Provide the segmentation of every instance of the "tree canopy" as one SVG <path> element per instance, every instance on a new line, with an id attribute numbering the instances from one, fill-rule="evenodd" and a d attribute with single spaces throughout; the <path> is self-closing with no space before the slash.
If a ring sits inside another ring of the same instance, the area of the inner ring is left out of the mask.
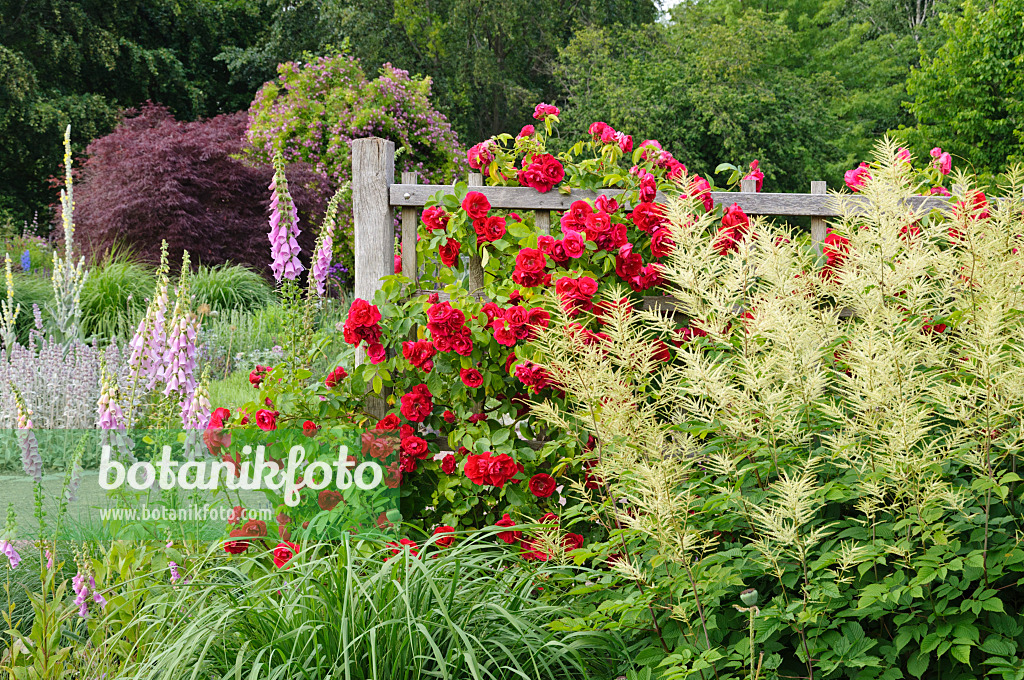
<path id="1" fill-rule="evenodd" d="M 72 124 L 75 153 L 80 153 L 92 139 L 110 132 L 118 121 L 119 111 L 152 100 L 167 106 L 177 116 L 188 119 L 245 108 L 253 93 L 246 85 L 233 82 L 226 65 L 214 59 L 225 47 L 255 40 L 258 26 L 266 22 L 266 7 L 241 0 L 0 0 L 0 181 L 0 221 L 28 219 L 33 211 L 55 201 L 46 179 L 61 172 L 62 134 L 67 124 Z"/>
<path id="2" fill-rule="evenodd" d="M 981 174 L 992 174 L 1008 164 L 1024 161 L 1024 3 L 1019 0 L 996 0 L 992 2 L 965 0 L 961 16 L 947 15 L 942 22 L 943 45 L 911 72 L 907 85 L 913 100 L 909 107 L 918 120 L 917 126 L 908 132 L 907 138 L 922 150 L 937 145 L 969 162 Z"/>

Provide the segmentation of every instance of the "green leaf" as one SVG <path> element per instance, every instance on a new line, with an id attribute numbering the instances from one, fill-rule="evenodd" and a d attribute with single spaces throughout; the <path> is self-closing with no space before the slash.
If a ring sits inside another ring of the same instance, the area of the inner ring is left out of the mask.
<path id="1" fill-rule="evenodd" d="M 907 669 L 910 674 L 918 678 L 923 677 L 929 665 L 930 659 L 928 653 L 918 652 L 910 657 L 907 663 Z"/>
<path id="2" fill-rule="evenodd" d="M 983 610 L 994 612 L 1004 612 L 1004 607 L 1000 598 L 996 597 L 992 597 L 981 602 Z"/>
<path id="3" fill-rule="evenodd" d="M 962 644 L 960 645 L 956 645 L 952 648 L 951 655 L 960 662 L 970 666 L 970 653 L 971 649 L 970 645 Z"/>

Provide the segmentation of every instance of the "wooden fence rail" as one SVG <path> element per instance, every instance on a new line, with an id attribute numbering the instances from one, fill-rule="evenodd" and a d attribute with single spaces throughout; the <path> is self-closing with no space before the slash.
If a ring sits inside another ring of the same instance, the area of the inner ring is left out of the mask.
<path id="1" fill-rule="evenodd" d="M 418 273 L 415 245 L 418 231 L 419 211 L 437 191 L 452 189 L 447 185 L 420 185 L 416 173 L 402 173 L 401 183 L 395 184 L 395 151 L 393 142 L 373 137 L 352 140 L 352 192 L 356 262 L 355 296 L 369 301 L 380 287 L 380 279 L 394 272 L 394 208 L 401 208 L 401 242 L 410 246 L 402 248 L 402 271 L 415 281 Z M 824 181 L 811 182 L 810 193 L 757 193 L 754 180 L 741 180 L 741 192 L 711 192 L 714 205 L 737 203 L 746 214 L 756 216 L 811 217 L 811 234 L 813 242 L 822 243 L 826 234 L 825 218 L 838 216 Z M 536 224 L 541 231 L 549 233 L 552 210 L 566 211 L 575 200 L 594 200 L 598 195 L 619 196 L 624 190 L 606 189 L 598 191 L 575 189 L 565 194 L 555 191 L 540 193 L 529 187 L 484 187 L 481 173 L 470 173 L 467 184 L 485 195 L 493 208 L 534 212 Z M 939 197 L 919 196 L 908 201 L 914 209 L 949 209 L 948 200 Z M 471 291 L 483 289 L 483 271 L 479 258 L 473 257 L 469 264 L 469 285 Z M 656 201 L 666 202 L 669 198 L 659 191 Z M 362 361 L 362 352 L 357 351 L 357 363 Z"/>

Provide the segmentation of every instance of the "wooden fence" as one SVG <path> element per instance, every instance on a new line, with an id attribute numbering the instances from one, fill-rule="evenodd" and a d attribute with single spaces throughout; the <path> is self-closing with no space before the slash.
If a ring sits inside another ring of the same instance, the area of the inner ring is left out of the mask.
<path id="1" fill-rule="evenodd" d="M 401 208 L 401 241 L 410 245 L 402 249 L 402 271 L 415 282 L 418 274 L 415 243 L 417 236 L 420 211 L 431 196 L 448 186 L 417 184 L 417 173 L 402 173 L 401 183 L 394 183 L 395 146 L 391 141 L 373 137 L 352 140 L 352 192 L 356 265 L 355 296 L 369 301 L 380 287 L 380 278 L 394 273 L 394 208 Z M 742 180 L 740 192 L 711 192 L 715 205 L 738 203 L 746 214 L 766 216 L 811 217 L 811 234 L 813 242 L 822 243 L 826 234 L 826 218 L 837 216 L 823 181 L 811 182 L 810 193 L 756 193 L 754 180 Z M 550 212 L 566 210 L 575 200 L 592 200 L 599 195 L 617 196 L 623 190 L 609 189 L 597 191 L 575 189 L 566 195 L 555 191 L 540 193 L 530 187 L 486 187 L 480 173 L 470 173 L 468 183 L 487 197 L 492 207 L 520 211 L 533 210 L 537 226 L 546 233 L 550 228 Z M 479 258 L 471 258 L 469 269 L 469 286 L 471 291 L 483 290 L 483 272 Z M 921 196 L 910 199 L 913 208 L 948 209 L 948 202 L 943 198 Z M 659 192 L 657 200 L 663 202 L 668 198 Z M 361 353 L 357 353 L 357 361 L 361 361 Z"/>

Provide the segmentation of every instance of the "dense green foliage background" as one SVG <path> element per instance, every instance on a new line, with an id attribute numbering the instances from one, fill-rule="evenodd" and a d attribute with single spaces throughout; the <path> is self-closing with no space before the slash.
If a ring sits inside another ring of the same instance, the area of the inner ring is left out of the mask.
<path id="1" fill-rule="evenodd" d="M 239 0 L 0 0 L 0 225 L 16 228 L 55 200 L 47 179 L 60 171 L 60 131 L 73 124 L 76 153 L 116 124 L 120 110 L 151 100 L 165 105 L 181 120 L 247 109 L 260 85 L 275 77 L 278 63 L 346 52 L 360 59 L 370 78 L 384 62 L 432 79 L 432 101 L 449 119 L 465 145 L 524 124 L 537 101 L 556 102 L 565 112 L 562 133 L 575 138 L 592 120 L 602 120 L 638 138 L 658 138 L 690 168 L 707 173 L 723 160 L 742 164 L 758 157 L 768 179 L 764 190 L 802 190 L 812 178 L 839 185 L 842 172 L 863 159 L 877 136 L 896 129 L 918 155 L 942 145 L 983 173 L 1021 157 L 1022 134 L 1018 119 L 1024 100 L 1019 76 L 1024 42 L 1024 0 L 859 0 L 683 0 L 664 12 L 655 0 L 582 0 L 573 3 L 489 2 L 482 0 L 262 0 L 256 3 Z"/>

